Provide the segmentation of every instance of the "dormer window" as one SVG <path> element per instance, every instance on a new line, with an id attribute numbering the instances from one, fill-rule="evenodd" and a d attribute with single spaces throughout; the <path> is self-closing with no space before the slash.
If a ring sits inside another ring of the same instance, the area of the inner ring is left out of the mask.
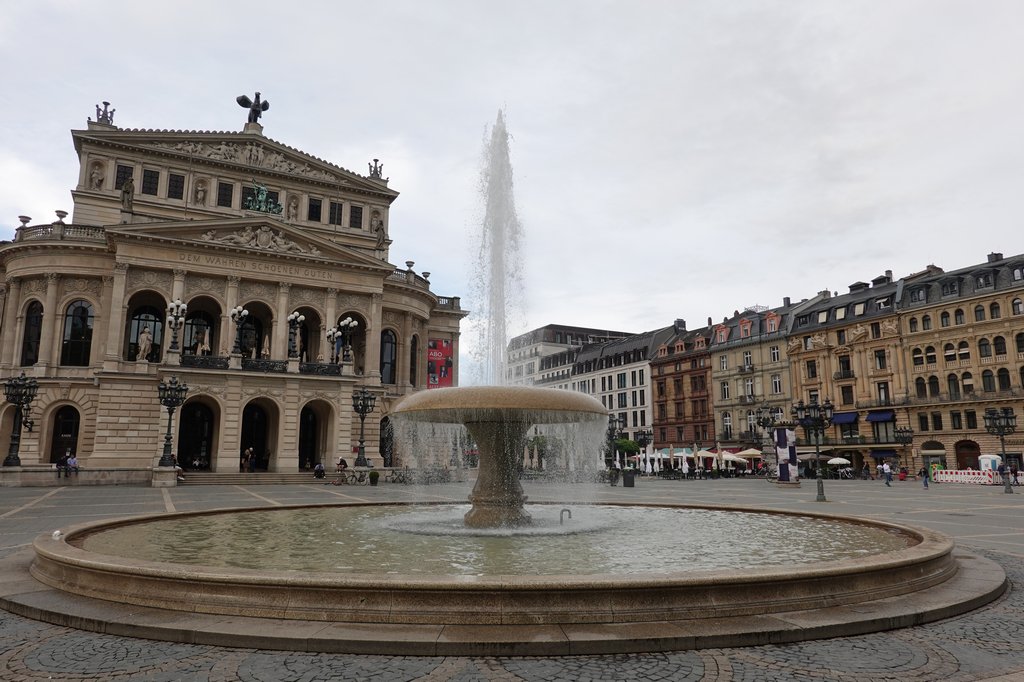
<path id="1" fill-rule="evenodd" d="M 926 301 L 926 290 L 923 288 L 918 288 L 910 291 L 910 301 L 913 303 L 918 303 Z"/>
<path id="2" fill-rule="evenodd" d="M 841 320 L 845 319 L 846 315 L 846 311 L 847 311 L 845 307 L 836 308 L 835 317 L 836 320 Z"/>
<path id="3" fill-rule="evenodd" d="M 878 310 L 883 310 L 891 308 L 891 299 L 888 297 L 876 299 L 876 306 Z"/>
<path id="4" fill-rule="evenodd" d="M 820 325 L 828 321 L 829 311 L 825 310 L 825 311 L 819 311 L 817 320 Z"/>
<path id="5" fill-rule="evenodd" d="M 957 295 L 959 292 L 958 281 L 953 280 L 942 283 L 942 295 L 945 296 Z"/>
<path id="6" fill-rule="evenodd" d="M 857 303 L 854 307 L 854 314 L 858 316 L 863 315 L 865 310 L 865 303 Z"/>
<path id="7" fill-rule="evenodd" d="M 989 288 L 993 286 L 993 281 L 991 273 L 983 273 L 976 276 L 976 287 L 980 289 L 981 288 Z"/>

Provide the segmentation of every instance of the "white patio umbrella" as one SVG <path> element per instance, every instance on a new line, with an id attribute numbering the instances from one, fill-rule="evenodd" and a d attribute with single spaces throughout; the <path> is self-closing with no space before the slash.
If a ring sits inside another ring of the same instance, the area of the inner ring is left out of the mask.
<path id="1" fill-rule="evenodd" d="M 835 457 L 828 460 L 826 464 L 833 465 L 850 465 L 851 461 L 847 459 L 840 457 Z"/>

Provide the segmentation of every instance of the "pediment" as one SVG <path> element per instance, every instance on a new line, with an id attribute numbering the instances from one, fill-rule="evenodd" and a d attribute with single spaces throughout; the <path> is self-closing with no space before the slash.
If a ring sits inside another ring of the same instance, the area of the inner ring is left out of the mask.
<path id="1" fill-rule="evenodd" d="M 181 249 L 191 250 L 195 249 L 245 253 L 250 256 L 259 254 L 277 257 L 324 261 L 332 263 L 376 269 L 391 272 L 394 268 L 389 264 L 355 250 L 309 234 L 287 223 L 264 217 L 254 217 L 228 220 L 196 221 L 183 221 L 125 225 L 107 228 L 106 232 L 114 244 L 121 240 L 140 240 L 165 242 L 169 246 L 176 243 Z"/>
<path id="2" fill-rule="evenodd" d="M 386 182 L 369 178 L 261 135 L 250 133 L 131 130 L 114 129 L 108 130 L 74 131 L 76 147 L 80 148 L 81 141 L 88 140 L 134 150 L 141 154 L 169 156 L 179 158 L 183 164 L 194 167 L 208 163 L 235 167 L 241 174 L 262 176 L 278 174 L 313 182 L 326 183 L 360 192 L 383 195 L 392 199 L 398 196 L 398 192 L 387 188 Z"/>

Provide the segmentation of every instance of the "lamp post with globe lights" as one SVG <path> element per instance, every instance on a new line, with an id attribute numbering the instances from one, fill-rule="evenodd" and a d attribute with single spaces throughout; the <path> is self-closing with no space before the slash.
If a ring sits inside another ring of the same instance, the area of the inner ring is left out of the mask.
<path id="1" fill-rule="evenodd" d="M 290 313 L 286 318 L 289 328 L 289 335 L 288 358 L 294 358 L 299 357 L 298 344 L 296 339 L 297 335 L 301 333 L 299 330 L 301 324 L 305 321 L 305 317 L 297 311 Z"/>
<path id="2" fill-rule="evenodd" d="M 1009 471 L 1006 464 L 1006 458 L 1005 437 L 1016 432 L 1016 416 L 1013 409 L 1008 406 L 1001 409 L 995 408 L 987 408 L 984 415 L 985 427 L 988 433 L 995 435 L 1000 439 L 1003 470 L 1002 476 L 1005 493 L 1013 493 Z"/>
<path id="3" fill-rule="evenodd" d="M 903 466 L 907 466 L 911 463 L 907 456 L 907 447 L 913 442 L 914 430 L 908 426 L 909 427 L 896 427 L 894 430 L 894 438 L 903 448 Z"/>
<path id="4" fill-rule="evenodd" d="M 179 351 L 178 338 L 178 332 L 184 322 L 188 306 L 179 299 L 176 299 L 167 306 L 167 323 L 172 333 L 171 342 L 168 350 L 175 352 Z"/>
<path id="5" fill-rule="evenodd" d="M 232 353 L 238 355 L 242 354 L 241 339 L 242 328 L 250 312 L 240 305 L 230 310 L 230 316 L 236 328 L 236 333 Z"/>
<path id="6" fill-rule="evenodd" d="M 816 501 L 821 502 L 827 501 L 824 491 L 820 457 L 820 443 L 826 431 L 831 425 L 834 408 L 830 400 L 826 398 L 823 404 L 812 402 L 806 405 L 802 399 L 792 408 L 792 414 L 796 423 L 803 427 L 808 438 L 813 438 L 815 445 L 815 464 L 817 484 L 817 492 Z"/>
<path id="7" fill-rule="evenodd" d="M 352 397 L 353 410 L 360 416 L 360 431 L 357 457 L 355 461 L 355 466 L 360 467 L 364 467 L 369 466 L 365 456 L 364 436 L 365 416 L 373 411 L 375 404 L 376 396 L 364 387 L 358 390 L 353 392 Z"/>
<path id="8" fill-rule="evenodd" d="M 359 323 L 350 317 L 347 317 L 338 323 L 338 328 L 342 343 L 341 362 L 348 362 L 352 360 L 351 348 L 352 336 Z"/>

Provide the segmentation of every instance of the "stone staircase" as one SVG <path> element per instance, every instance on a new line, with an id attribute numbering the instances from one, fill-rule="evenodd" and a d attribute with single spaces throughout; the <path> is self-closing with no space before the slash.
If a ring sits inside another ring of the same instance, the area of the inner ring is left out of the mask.
<path id="1" fill-rule="evenodd" d="M 322 484 L 326 481 L 313 479 L 313 472 L 297 472 L 287 473 L 283 472 L 229 473 L 199 472 L 185 472 L 185 482 L 179 481 L 178 486 L 197 485 L 282 485 L 305 484 Z"/>

